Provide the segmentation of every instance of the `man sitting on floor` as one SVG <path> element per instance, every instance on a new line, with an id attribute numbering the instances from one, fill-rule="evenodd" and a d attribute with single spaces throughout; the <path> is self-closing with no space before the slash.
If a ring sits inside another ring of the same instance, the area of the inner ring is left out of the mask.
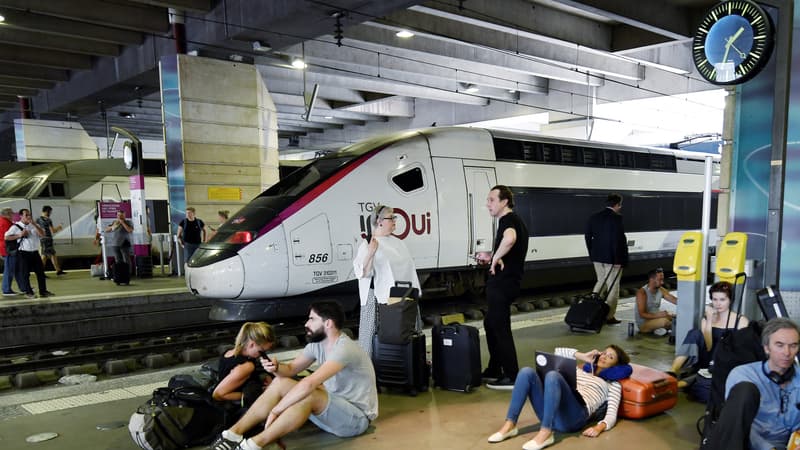
<path id="1" fill-rule="evenodd" d="M 265 370 L 277 376 L 241 419 L 229 429 L 224 431 L 215 443 L 209 448 L 215 450 L 259 450 L 298 428 L 309 420 L 322 429 L 339 437 L 357 436 L 365 432 L 370 424 L 378 415 L 378 402 L 375 373 L 370 359 L 357 343 L 341 332 L 345 314 L 337 302 L 324 301 L 312 304 L 305 327 L 309 342 L 304 349 L 291 363 L 281 364 L 274 358 L 261 360 Z M 292 378 L 315 362 L 321 364 L 316 371 L 298 382 Z M 244 439 L 242 434 L 266 420 L 264 430 L 251 438 Z"/>
<path id="2" fill-rule="evenodd" d="M 670 293 L 667 289 L 663 287 L 664 281 L 664 276 L 663 269 L 658 268 L 648 272 L 648 283 L 637 291 L 636 296 L 635 313 L 635 317 L 638 329 L 642 333 L 652 333 L 662 336 L 672 328 L 673 314 L 661 308 L 661 304 L 662 298 L 675 305 L 677 304 L 677 298 Z"/>

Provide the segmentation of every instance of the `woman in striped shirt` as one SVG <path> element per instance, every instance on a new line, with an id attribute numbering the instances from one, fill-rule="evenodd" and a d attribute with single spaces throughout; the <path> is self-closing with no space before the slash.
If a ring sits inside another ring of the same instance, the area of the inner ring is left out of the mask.
<path id="1" fill-rule="evenodd" d="M 535 437 L 523 445 L 524 450 L 539 450 L 554 443 L 554 431 L 573 432 L 583 429 L 592 417 L 604 417 L 596 424 L 583 431 L 583 436 L 594 437 L 614 427 L 621 398 L 621 387 L 618 380 L 628 377 L 632 371 L 627 354 L 616 345 L 610 345 L 604 351 L 594 350 L 584 353 L 568 348 L 557 348 L 554 354 L 586 362 L 583 366 L 577 368 L 576 384 L 577 395 L 568 385 L 563 376 L 556 371 L 548 372 L 542 382 L 534 368 L 525 367 L 518 374 L 514 386 L 506 420 L 500 430 L 489 437 L 488 441 L 493 444 L 518 435 L 516 424 L 526 399 L 530 400 L 541 423 L 539 431 Z"/>

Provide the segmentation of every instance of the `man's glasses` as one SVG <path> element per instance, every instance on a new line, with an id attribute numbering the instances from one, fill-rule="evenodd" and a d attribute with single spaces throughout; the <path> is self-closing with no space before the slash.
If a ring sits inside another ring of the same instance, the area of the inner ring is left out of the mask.
<path id="1" fill-rule="evenodd" d="M 389 217 L 383 217 L 379 220 L 387 220 L 396 221 L 398 216 L 397 215 L 393 215 Z"/>

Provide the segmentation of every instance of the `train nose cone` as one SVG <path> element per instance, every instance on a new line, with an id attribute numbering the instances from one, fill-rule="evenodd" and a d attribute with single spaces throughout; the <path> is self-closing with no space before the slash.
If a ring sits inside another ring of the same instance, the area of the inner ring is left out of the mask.
<path id="1" fill-rule="evenodd" d="M 236 298 L 241 294 L 244 287 L 244 265 L 240 256 L 236 255 L 221 261 L 202 267 L 186 267 L 186 274 L 187 285 L 192 292 L 200 296 L 212 298 Z"/>

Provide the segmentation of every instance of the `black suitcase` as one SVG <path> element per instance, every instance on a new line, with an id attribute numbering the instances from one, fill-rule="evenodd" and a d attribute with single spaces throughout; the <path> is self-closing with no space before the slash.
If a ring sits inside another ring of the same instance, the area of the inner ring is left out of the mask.
<path id="1" fill-rule="evenodd" d="M 756 292 L 758 304 L 766 320 L 769 320 L 778 317 L 789 317 L 781 295 L 777 287 L 773 286 L 768 286 Z"/>
<path id="2" fill-rule="evenodd" d="M 579 331 L 599 333 L 606 321 L 609 310 L 609 306 L 602 298 L 595 294 L 590 294 L 579 301 L 571 305 L 564 319 L 571 331 Z"/>
<path id="3" fill-rule="evenodd" d="M 373 337 L 372 360 L 375 370 L 378 387 L 392 387 L 405 389 L 411 396 L 416 396 L 418 392 L 423 392 L 429 390 L 430 370 L 426 360 L 426 338 L 423 333 L 412 334 L 410 341 L 404 344 L 388 344 L 380 342 L 377 335 Z"/>
<path id="4" fill-rule="evenodd" d="M 434 385 L 449 390 L 468 392 L 473 388 L 481 385 L 481 361 L 478 329 L 471 326 L 458 324 L 450 325 L 435 325 L 432 331 L 432 345 L 433 377 Z"/>
<path id="5" fill-rule="evenodd" d="M 130 267 L 127 263 L 121 262 L 115 262 L 113 269 L 113 281 L 118 285 L 124 284 L 129 286 L 130 282 Z"/>
<path id="6" fill-rule="evenodd" d="M 578 302 L 571 305 L 565 317 L 565 322 L 573 332 L 578 331 L 599 333 L 606 321 L 610 308 L 603 297 L 598 293 L 593 292 L 581 298 Z M 621 269 L 617 269 L 611 284 L 606 284 L 611 273 L 616 270 L 612 269 L 607 273 L 600 290 L 606 285 L 606 295 L 607 295 L 621 273 Z"/>

